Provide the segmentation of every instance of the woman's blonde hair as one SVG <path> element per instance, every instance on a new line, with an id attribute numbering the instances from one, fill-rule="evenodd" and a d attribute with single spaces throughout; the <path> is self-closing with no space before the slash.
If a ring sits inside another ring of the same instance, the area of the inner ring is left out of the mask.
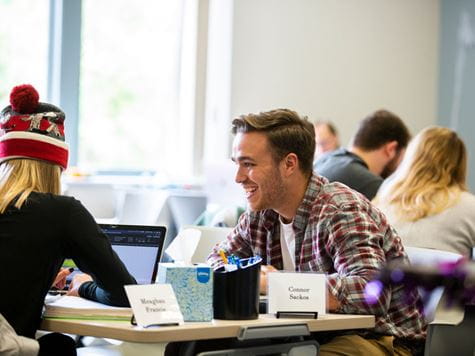
<path id="1" fill-rule="evenodd" d="M 384 182 L 378 194 L 374 200 L 375 204 L 381 203 L 388 204 L 396 216 L 406 221 L 414 221 L 429 216 L 437 214 L 454 205 L 459 201 L 461 191 L 466 191 L 467 157 L 466 147 L 455 131 L 442 127 L 429 127 L 420 132 L 409 145 L 404 159 L 394 175 Z"/>
<path id="2" fill-rule="evenodd" d="M 0 214 L 4 213 L 10 204 L 15 201 L 14 206 L 19 209 L 23 206 L 31 192 L 49 193 L 56 194 L 60 194 L 61 190 L 60 178 L 61 176 L 61 169 L 58 165 L 38 160 L 18 158 L 5 161 L 0 166 Z"/>

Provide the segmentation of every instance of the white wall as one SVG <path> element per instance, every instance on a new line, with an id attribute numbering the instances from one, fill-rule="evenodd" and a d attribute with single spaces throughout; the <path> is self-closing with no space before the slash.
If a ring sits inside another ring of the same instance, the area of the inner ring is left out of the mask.
<path id="1" fill-rule="evenodd" d="M 348 142 L 358 122 L 369 113 L 380 108 L 386 108 L 401 116 L 413 133 L 428 125 L 436 123 L 438 57 L 439 1 L 433 0 L 234 0 L 230 112 L 232 118 L 240 114 L 267 110 L 279 107 L 289 107 L 314 120 L 324 118 L 333 120 L 339 129 L 344 145 Z"/>

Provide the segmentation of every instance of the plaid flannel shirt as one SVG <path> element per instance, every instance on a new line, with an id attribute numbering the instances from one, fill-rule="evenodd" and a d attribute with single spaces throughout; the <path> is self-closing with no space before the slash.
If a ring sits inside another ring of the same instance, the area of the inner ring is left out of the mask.
<path id="1" fill-rule="evenodd" d="M 310 180 L 304 197 L 297 211 L 293 224 L 295 235 L 295 259 L 297 271 L 312 271 L 326 274 L 328 291 L 339 301 L 341 306 L 338 312 L 353 314 L 372 314 L 376 316 L 375 333 L 410 339 L 423 339 L 425 335 L 425 325 L 420 298 L 416 291 L 408 299 L 402 285 L 385 288 L 377 303 L 370 305 L 365 302 L 364 293 L 365 286 L 386 262 L 396 258 L 407 259 L 400 238 L 381 212 L 376 208 L 362 195 L 337 182 L 331 183 L 325 178 L 314 174 Z M 228 254 L 233 254 L 243 258 L 259 254 L 263 259 L 263 264 L 271 265 L 280 270 L 284 268 L 280 244 L 280 227 L 277 213 L 271 209 L 257 212 L 245 212 L 232 232 L 223 243 L 215 247 L 208 260 L 215 268 L 222 264 L 218 251 L 222 249 Z"/>

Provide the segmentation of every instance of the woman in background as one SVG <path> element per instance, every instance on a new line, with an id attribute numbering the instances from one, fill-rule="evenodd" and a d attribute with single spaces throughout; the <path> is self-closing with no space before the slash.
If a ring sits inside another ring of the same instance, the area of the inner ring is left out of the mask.
<path id="1" fill-rule="evenodd" d="M 64 111 L 53 105 L 39 102 L 39 95 L 31 85 L 23 85 L 14 88 L 10 96 L 10 104 L 0 114 L 0 270 L 0 284 L 2 288 L 0 295 L 0 312 L 18 335 L 33 338 L 40 322 L 44 299 L 52 284 L 58 282 L 57 276 L 65 258 L 72 258 L 81 271 L 89 275 L 80 275 L 72 281 L 69 293 L 110 305 L 129 306 L 123 285 L 136 283 L 112 249 L 109 242 L 92 217 L 79 201 L 71 197 L 61 196 L 60 181 L 61 171 L 67 167 L 68 147 L 64 140 Z M 65 354 L 64 350 L 59 349 L 57 354 Z M 57 340 L 51 339 L 58 346 Z"/>
<path id="2" fill-rule="evenodd" d="M 465 146 L 457 133 L 447 128 L 439 127 L 429 127 L 420 132 L 409 145 L 405 157 L 396 172 L 384 182 L 373 202 L 385 213 L 389 221 L 396 229 L 401 237 L 404 245 L 450 251 L 469 257 L 475 244 L 475 196 L 468 192 L 466 186 L 467 164 L 467 154 Z"/>

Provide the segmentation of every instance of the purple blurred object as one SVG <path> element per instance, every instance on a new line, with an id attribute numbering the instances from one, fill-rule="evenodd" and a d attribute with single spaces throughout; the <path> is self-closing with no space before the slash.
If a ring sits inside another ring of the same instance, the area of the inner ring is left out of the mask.
<path id="1" fill-rule="evenodd" d="M 410 265 L 396 262 L 389 264 L 381 270 L 374 280 L 369 282 L 365 289 L 365 299 L 368 304 L 375 304 L 385 288 L 391 285 L 403 284 L 408 296 L 417 289 L 422 289 L 429 293 L 438 287 L 443 287 L 449 304 L 458 303 L 461 305 L 470 304 L 475 304 L 475 263 L 462 259 L 454 263 L 449 263 L 445 262 L 432 265 Z"/>

